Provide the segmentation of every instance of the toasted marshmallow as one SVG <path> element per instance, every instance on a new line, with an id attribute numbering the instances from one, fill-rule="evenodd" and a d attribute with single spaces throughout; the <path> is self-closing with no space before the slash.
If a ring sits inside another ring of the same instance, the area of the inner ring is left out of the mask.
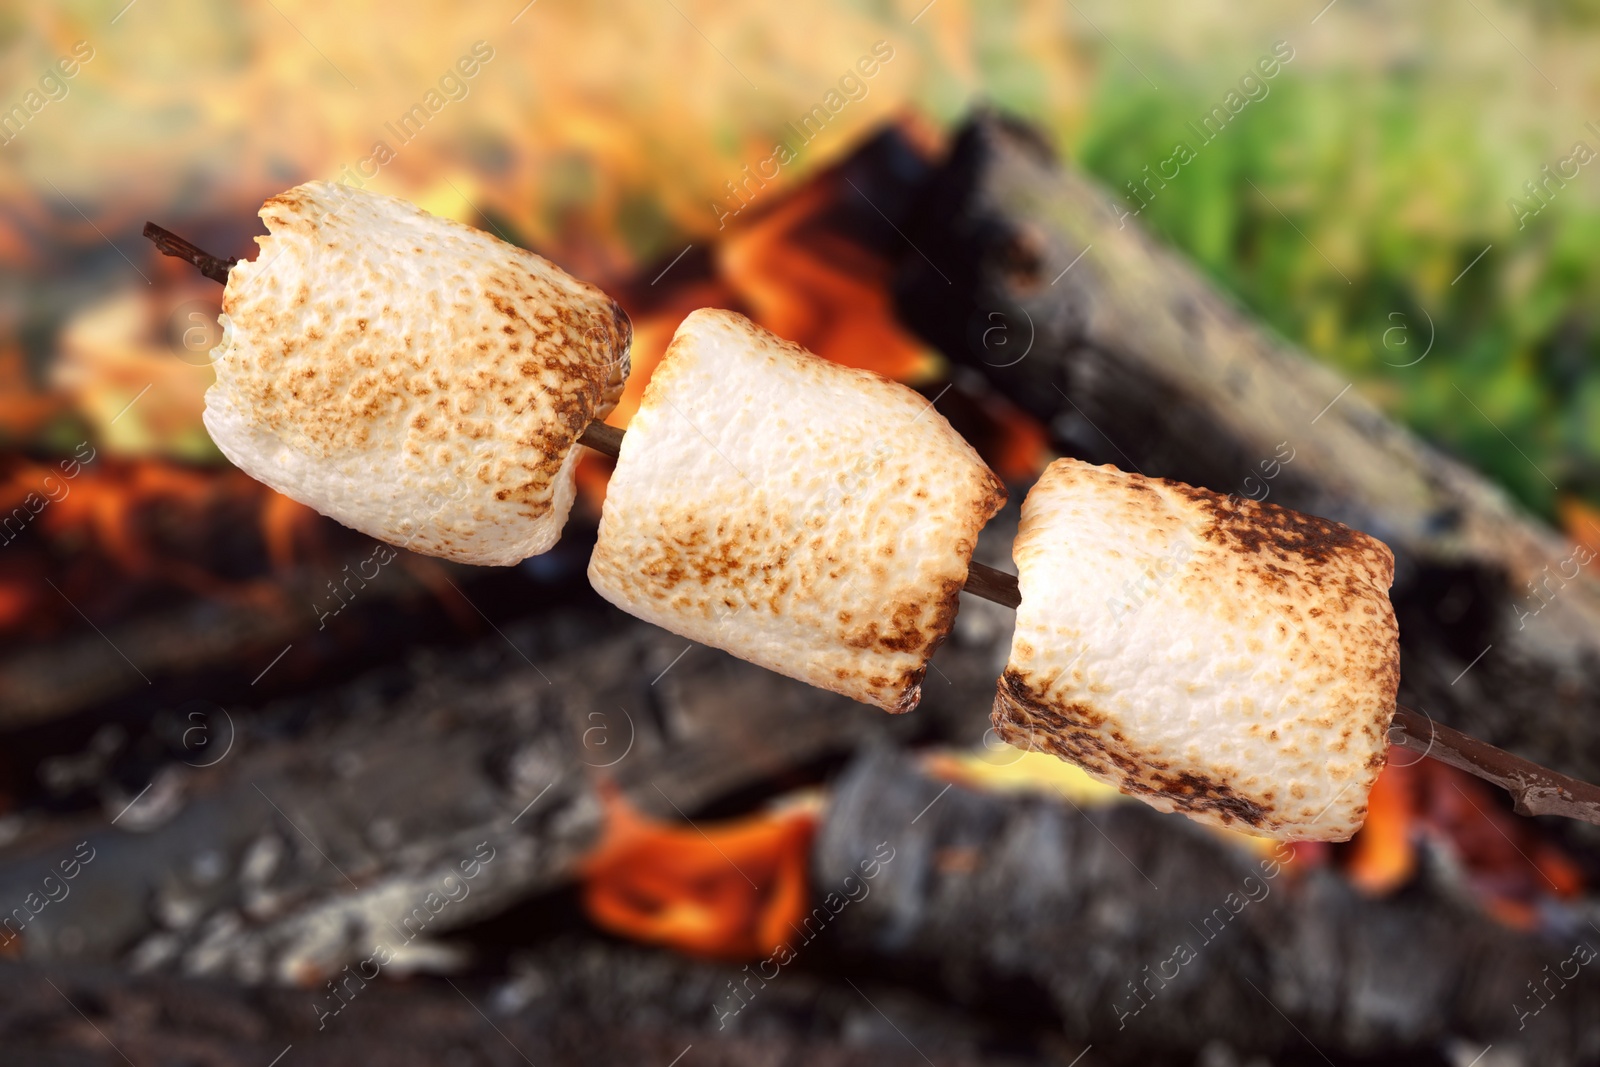
<path id="1" fill-rule="evenodd" d="M 1345 840 L 1363 824 L 1369 791 L 1383 765 L 1399 676 L 1398 630 L 1387 592 L 1393 577 L 1393 555 L 1383 543 L 1338 523 L 1177 483 L 1061 459 L 1052 464 L 1025 500 L 1014 548 L 1022 597 L 1009 662 L 1000 682 L 992 718 L 997 732 L 1012 744 L 1050 752 L 1159 809 L 1232 829 L 1289 840 Z"/>
<path id="2" fill-rule="evenodd" d="M 558 540 L 573 500 L 578 435 L 615 405 L 627 374 L 631 327 L 622 309 L 598 289 L 572 278 L 547 261 L 466 225 L 433 216 L 404 201 L 317 180 L 267 200 L 259 213 L 271 233 L 259 239 L 259 257 L 232 268 L 223 301 L 223 338 L 215 353 L 216 382 L 206 394 L 205 426 L 225 456 L 256 479 L 354 529 L 409 550 L 467 563 L 507 565 L 549 549 Z"/>
<path id="3" fill-rule="evenodd" d="M 920 394 L 877 375 L 827 362 L 728 311 L 699 310 L 684 319 L 629 426 L 606 498 L 588 576 L 604 598 L 645 620 L 789 676 L 896 713 L 915 708 L 929 658 L 951 629 L 978 531 L 1005 501 L 1004 487 L 973 450 Z"/>

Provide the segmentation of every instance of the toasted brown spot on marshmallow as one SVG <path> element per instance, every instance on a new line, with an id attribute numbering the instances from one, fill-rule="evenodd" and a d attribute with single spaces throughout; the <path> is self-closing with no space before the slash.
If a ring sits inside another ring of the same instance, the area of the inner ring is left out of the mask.
<path id="1" fill-rule="evenodd" d="M 267 202 L 261 213 L 271 231 L 256 262 L 235 268 L 223 304 L 233 330 L 233 346 L 217 359 L 218 381 L 208 396 L 207 423 L 220 447 L 247 470 L 283 491 L 377 537 L 470 563 L 509 563 L 550 546 L 564 521 L 572 476 L 568 459 L 582 427 L 614 406 L 627 371 L 627 318 L 610 299 L 533 255 L 463 225 L 426 215 L 408 203 L 315 181 Z M 458 419 L 481 411 L 496 394 L 519 418 L 502 422 Z M 471 451 L 452 452 L 441 447 L 448 429 L 478 443 Z M 507 341 L 486 331 L 489 318 L 516 323 Z M 433 242 L 395 244 L 395 233 L 428 233 Z M 456 417 L 434 426 L 421 414 L 426 410 Z M 441 291 L 461 297 L 447 308 L 438 302 Z M 302 381 L 285 399 L 280 383 Z M 463 481 L 485 488 L 462 495 Z M 564 331 L 545 324 L 551 320 L 577 328 Z"/>
<path id="2" fill-rule="evenodd" d="M 675 632 L 893 712 L 910 710 L 917 702 L 928 658 L 952 626 L 976 531 L 1005 499 L 997 479 L 936 412 L 921 415 L 925 399 L 875 375 L 828 363 L 728 312 L 700 311 L 686 319 L 647 388 L 610 484 L 590 573 L 594 587 L 610 600 Z M 900 539 L 908 528 L 934 531 L 914 552 Z"/>
<path id="3" fill-rule="evenodd" d="M 1398 681 L 1398 634 L 1386 591 L 1393 575 L 1392 555 L 1380 542 L 1332 521 L 1157 479 L 1062 459 L 1052 464 L 1026 500 L 1015 549 L 1022 595 L 1010 663 L 997 691 L 993 722 L 1004 738 L 1053 752 L 1160 809 L 1282 838 L 1343 840 L 1360 826 L 1366 794 L 1383 762 L 1384 739 Z"/>

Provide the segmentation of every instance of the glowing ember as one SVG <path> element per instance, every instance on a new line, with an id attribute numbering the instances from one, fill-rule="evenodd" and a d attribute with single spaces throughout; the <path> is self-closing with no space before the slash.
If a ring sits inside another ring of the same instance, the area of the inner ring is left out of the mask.
<path id="1" fill-rule="evenodd" d="M 790 934 L 790 925 L 806 914 L 809 847 L 816 827 L 816 817 L 808 811 L 792 811 L 694 827 L 652 821 L 633 810 L 612 786 L 605 789 L 606 825 L 602 842 L 584 864 L 583 904 L 590 919 L 605 930 L 645 942 L 669 946 L 690 953 L 728 959 L 752 959 L 770 954 Z"/>
<path id="2" fill-rule="evenodd" d="M 1354 884 L 1371 895 L 1388 894 L 1406 883 L 1416 869 L 1415 831 L 1417 815 L 1413 802 L 1417 756 L 1397 749 L 1380 774 L 1369 796 L 1366 823 L 1353 840 L 1347 875 Z"/>
<path id="3" fill-rule="evenodd" d="M 718 248 L 717 261 L 721 273 L 732 281 L 751 318 L 780 335 L 840 364 L 872 370 L 891 378 L 914 383 L 927 380 L 938 365 L 938 358 L 896 324 L 889 292 L 889 265 L 856 244 L 817 225 L 819 217 L 834 207 L 839 195 L 837 181 L 825 179 L 810 183 L 754 224 L 734 230 Z"/>
<path id="4" fill-rule="evenodd" d="M 1377 896 L 1397 890 L 1409 881 L 1417 869 L 1418 845 L 1425 841 L 1449 857 L 1487 912 L 1508 925 L 1528 929 L 1538 926 L 1542 902 L 1570 899 L 1583 889 L 1583 880 L 1575 864 L 1556 846 L 1541 839 L 1535 826 L 1502 810 L 1499 796 L 1475 778 L 1436 761 L 1422 759 L 1407 750 L 1391 748 L 1389 761 L 1371 794 L 1366 824 L 1346 852 L 1345 872 L 1355 885 Z"/>
<path id="5" fill-rule="evenodd" d="M 223 573 L 232 569 L 214 548 L 232 540 L 219 535 L 242 521 L 254 527 L 274 570 L 284 570 L 318 552 L 326 521 L 312 511 L 265 488 L 238 471 L 195 468 L 153 459 L 116 459 L 85 443 L 67 458 L 46 464 L 19 462 L 0 469 L 0 543 L 19 546 L 0 563 L 17 563 L 0 568 L 0 633 L 27 623 L 34 608 L 65 609 L 68 605 L 46 585 L 36 557 L 40 550 L 60 560 L 55 579 L 72 596 L 105 597 L 115 601 L 138 584 L 165 584 L 200 596 L 239 599 L 272 598 L 278 584 L 265 574 L 254 577 Z"/>
<path id="6" fill-rule="evenodd" d="M 1079 811 L 1132 801 L 1131 797 L 1089 775 L 1083 768 L 1039 750 L 1027 750 L 997 741 L 986 741 L 982 751 L 933 751 L 924 756 L 923 765 L 930 775 L 970 788 L 999 792 L 1029 792 L 1063 800 Z M 1280 842 L 1206 824 L 1201 829 L 1240 848 L 1264 856 L 1280 851 Z M 1318 842 L 1297 842 L 1288 846 L 1295 854 L 1294 873 L 1322 864 L 1325 853 Z"/>
<path id="7" fill-rule="evenodd" d="M 1292 871 L 1298 874 L 1333 864 L 1361 891 L 1379 897 L 1402 889 L 1417 873 L 1424 843 L 1448 856 L 1487 913 L 1507 924 L 1527 930 L 1539 925 L 1541 903 L 1573 898 L 1583 890 L 1583 879 L 1575 863 L 1557 846 L 1541 838 L 1536 827 L 1503 811 L 1500 797 L 1474 777 L 1404 749 L 1391 748 L 1388 762 L 1369 796 L 1366 823 L 1348 845 L 1295 842 Z M 923 761 L 930 774 L 972 788 L 1003 792 L 1022 790 L 1056 797 L 1081 810 L 1130 800 L 1073 765 L 1044 754 L 999 744 L 978 751 L 929 753 Z M 1266 856 L 1276 843 L 1245 834 L 1209 828 L 1216 835 L 1245 850 Z"/>
<path id="8" fill-rule="evenodd" d="M 1592 552 L 1600 555 L 1600 510 L 1586 504 L 1574 497 L 1567 497 L 1562 499 L 1559 506 L 1561 526 L 1572 539 Z"/>
<path id="9" fill-rule="evenodd" d="M 944 368 L 944 359 L 903 328 L 895 316 L 890 286 L 893 265 L 842 230 L 841 198 L 856 195 L 837 173 L 827 172 L 730 228 L 710 250 L 710 278 L 679 261 L 619 297 L 634 320 L 633 371 L 611 423 L 625 427 L 678 324 L 693 309 L 710 306 L 734 309 L 783 337 L 842 365 L 867 369 L 915 387 L 937 382 Z M 1022 481 L 1036 476 L 1046 460 L 1048 435 L 1035 419 L 996 395 L 984 398 L 980 410 L 987 423 L 985 458 L 1003 478 Z M 647 309 L 628 293 L 651 302 Z M 598 487 L 584 482 L 591 495 Z"/>

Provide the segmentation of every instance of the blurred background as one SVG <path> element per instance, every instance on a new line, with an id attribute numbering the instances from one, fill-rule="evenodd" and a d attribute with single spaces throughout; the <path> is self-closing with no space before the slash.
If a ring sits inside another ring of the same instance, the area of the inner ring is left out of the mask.
<path id="1" fill-rule="evenodd" d="M 1588 1 L 1266 5 L 832 0 L 780 7 L 705 0 L 420 4 L 110 0 L 0 13 L 0 871 L 1 1039 L 18 1063 L 680 1063 L 1575 1063 L 1600 1061 L 1594 968 L 1600 838 L 1578 825 L 1516 816 L 1504 796 L 1414 753 L 1394 755 L 1354 842 L 1280 849 L 1152 814 L 1045 756 L 1006 749 L 985 728 L 1011 615 L 968 600 L 916 716 L 893 720 L 626 619 L 594 597 L 582 576 L 610 463 L 586 458 L 573 523 L 555 552 L 500 572 L 409 556 L 367 578 L 373 544 L 231 470 L 200 425 L 222 290 L 140 238 L 150 219 L 225 257 L 253 257 L 261 200 L 308 179 L 347 181 L 488 229 L 613 292 L 635 319 L 634 379 L 613 421 L 623 426 L 675 326 L 694 307 L 731 306 L 831 359 L 888 373 L 925 393 L 1013 486 L 979 556 L 1007 569 L 1017 501 L 1051 455 L 1078 455 L 1304 508 L 1366 528 L 1395 546 L 1408 704 L 1591 782 L 1600 778 L 1600 599 L 1587 562 L 1600 548 L 1600 6 Z M 852 871 L 867 893 L 829 906 Z"/>

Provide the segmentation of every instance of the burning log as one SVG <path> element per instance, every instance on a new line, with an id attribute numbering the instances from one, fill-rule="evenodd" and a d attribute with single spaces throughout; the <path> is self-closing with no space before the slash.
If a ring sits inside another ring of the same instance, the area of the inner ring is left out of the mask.
<path id="1" fill-rule="evenodd" d="M 807 860 L 815 826 L 815 814 L 805 809 L 758 815 L 708 829 L 661 823 L 639 816 L 612 788 L 602 790 L 607 816 L 604 838 L 583 863 L 583 904 L 591 919 L 601 928 L 648 943 L 667 945 L 694 954 L 744 960 L 768 954 L 787 937 L 790 925 L 807 915 Z"/>
<path id="2" fill-rule="evenodd" d="M 1521 812 L 1559 814 L 1600 824 L 1600 788 L 1537 767 L 1529 768 L 1525 762 L 1485 746 L 1452 755 L 1453 764 L 1510 789 Z M 967 590 L 1015 606 L 1020 600 L 1015 578 L 974 563 L 967 570 Z M 150 236 L 168 253 L 201 265 L 219 261 L 186 242 L 174 245 L 166 232 L 155 226 Z M 1396 719 L 1409 744 L 1425 744 L 1425 750 L 1450 744 L 1450 735 L 1430 729 L 1426 743 L 1412 729 L 1419 724 L 1414 713 Z M 615 444 L 620 456 L 622 435 L 604 432 L 594 434 L 595 444 L 608 447 Z"/>
<path id="3" fill-rule="evenodd" d="M 195 976 L 129 975 L 106 968 L 51 966 L 39 969 L 0 961 L 0 995 L 8 1009 L 0 1018 L 0 1040 L 10 1063 L 101 1064 L 171 1063 L 175 1054 L 210 1067 L 260 1067 L 277 1059 L 302 1067 L 342 1067 L 354 1063 L 425 1065 L 465 1062 L 502 1065 L 672 1064 L 677 1057 L 701 1067 L 802 1063 L 810 1067 L 926 1067 L 925 1050 L 943 1067 L 1050 1067 L 1070 1061 L 1048 1046 L 1036 1050 L 997 1023 L 911 993 L 885 992 L 869 983 L 795 972 L 724 1027 L 708 1007 L 743 975 L 738 967 L 590 940 L 566 939 L 517 954 L 510 976 L 351 984 L 350 1002 L 341 1016 L 319 1019 L 315 996 L 307 990 L 243 986 Z"/>
<path id="4" fill-rule="evenodd" d="M 297 649 L 290 670 L 309 670 L 328 658 L 359 659 L 400 635 L 425 636 L 439 607 L 468 630 L 483 623 L 452 582 L 470 586 L 474 572 L 372 543 L 238 472 L 206 470 L 150 459 L 125 460 L 100 455 L 74 479 L 48 482 L 59 491 L 37 516 L 27 539 L 8 546 L 0 575 L 0 730 L 15 731 L 160 693 L 174 705 L 193 696 L 227 699 L 215 689 L 217 675 L 246 670 L 242 688 L 292 642 Z M 19 475 L 0 491 L 20 486 L 30 493 L 39 480 Z M 86 617 L 99 627 L 72 631 Z"/>
<path id="5" fill-rule="evenodd" d="M 1356 1057 L 1406 1049 L 1433 1056 L 1458 1041 L 1468 1062 L 1489 1044 L 1541 1064 L 1581 1064 L 1600 1051 L 1600 1024 L 1589 1007 L 1600 994 L 1600 972 L 1581 961 L 1598 938 L 1586 925 L 1554 938 L 1517 934 L 1423 883 L 1404 896 L 1372 901 L 1327 872 L 1304 872 L 1287 845 L 1262 856 L 1235 849 L 1183 822 L 1161 819 L 1133 804 L 1081 812 L 1055 802 L 969 792 L 925 778 L 902 755 L 865 754 L 838 783 L 818 837 L 815 882 L 836 887 L 883 841 L 896 851 L 868 896 L 839 913 L 835 942 L 901 974 L 927 976 L 969 1008 L 995 1007 L 1032 996 L 1045 998 L 1068 1035 L 1132 1058 L 1156 1059 L 1220 1039 L 1244 1053 Z"/>
<path id="6" fill-rule="evenodd" d="M 979 117 L 959 135 L 947 160 L 922 180 L 913 210 L 895 220 L 921 254 L 904 253 L 898 287 L 900 314 L 914 329 L 1019 406 L 1051 425 L 1058 445 L 1070 454 L 1215 489 L 1274 502 L 1371 532 L 1390 546 L 1396 557 L 1394 600 L 1403 636 L 1401 699 L 1421 711 L 1397 717 L 1406 744 L 1439 757 L 1510 787 L 1524 812 L 1543 812 L 1546 787 L 1498 753 L 1493 772 L 1433 719 L 1577 778 L 1600 778 L 1600 584 L 1581 573 L 1588 554 L 1521 512 L 1498 487 L 1397 426 L 1328 369 L 1251 321 L 1191 265 L 1153 240 L 1116 208 L 1113 197 L 1076 170 L 1055 160 L 1037 133 L 992 117 Z M 1593 822 L 1595 792 L 1564 784 L 1563 812 Z M 984 331 L 999 324 L 1011 347 L 999 350 Z"/>
<path id="7" fill-rule="evenodd" d="M 810 906 L 822 907 L 881 841 L 894 841 L 909 879 L 879 878 L 837 925 L 722 1026 L 716 1007 L 751 980 L 746 970 L 608 943 L 584 933 L 551 948 L 507 950 L 505 911 L 566 915 L 541 892 L 578 876 L 606 892 L 631 937 L 718 920 L 717 938 L 765 924 L 734 921 L 706 904 L 743 891 L 701 861 L 729 842 L 719 834 L 648 827 L 609 855 L 610 882 L 584 872 L 605 809 L 595 775 L 614 773 L 632 803 L 666 817 L 747 811 L 761 799 L 814 780 L 856 744 L 923 738 L 975 743 L 1002 651 L 974 623 L 996 637 L 1007 629 L 1006 612 L 969 603 L 917 717 L 886 718 L 699 648 L 690 652 L 646 627 L 513 595 L 532 625 L 517 625 L 489 607 L 515 649 L 551 672 L 553 686 L 496 638 L 461 651 L 404 641 L 405 664 L 329 692 L 313 679 L 249 712 L 241 748 L 213 774 L 187 779 L 168 773 L 107 832 L 104 827 L 147 780 L 129 778 L 102 818 L 29 812 L 23 841 L 2 850 L 5 895 L 33 889 L 16 868 L 56 859 L 52 844 L 95 832 L 99 853 L 64 905 L 52 904 L 24 944 L 31 955 L 123 960 L 206 972 L 205 988 L 167 976 L 0 969 L 14 1025 L 0 1021 L 0 1043 L 23 1058 L 39 1044 L 102 1041 L 46 976 L 139 1063 L 169 1054 L 172 1041 L 215 1063 L 268 1063 L 294 1042 L 288 1062 L 444 1061 L 458 1044 L 493 1044 L 507 1063 L 519 1062 L 483 1016 L 534 1062 L 669 1062 L 695 1044 L 683 1064 L 797 1058 L 809 1063 L 924 1063 L 998 1062 L 997 1047 L 1025 1062 L 1076 1063 L 1090 1029 L 1065 1020 L 1081 915 L 1090 951 L 1107 947 L 1106 929 L 1157 953 L 1133 962 L 1157 966 L 1173 952 L 1138 929 L 1171 901 L 1133 891 L 1104 871 L 1123 861 L 1092 828 L 1101 827 L 1144 866 L 1152 853 L 1181 877 L 1189 860 L 1227 908 L 1225 877 L 1263 869 L 1176 820 L 1158 820 L 1129 806 L 1081 815 L 998 797 L 978 797 L 984 811 L 1006 813 L 955 841 L 921 834 L 967 793 L 888 767 L 880 798 L 895 802 L 911 837 L 868 839 L 877 823 L 850 832 L 845 808 L 829 815 L 829 840 L 868 847 L 817 871 Z M 331 1019 L 310 1010 L 326 990 L 238 990 L 218 977 L 320 979 L 341 963 L 355 971 L 375 957 L 363 935 L 417 906 L 508 821 L 516 834 L 427 925 L 405 967 L 508 964 L 506 979 L 351 983 L 358 997 Z M 1419 899 L 1451 921 L 1464 913 L 1423 886 L 1409 888 L 1398 913 L 1354 899 L 1328 870 L 1299 877 L 1352 923 L 1376 918 L 1382 930 L 1309 955 L 1297 977 L 1351 945 L 1362 966 L 1337 972 L 1348 978 L 1378 971 L 1382 951 L 1403 951 Z M 1432 959 L 1405 959 L 1401 972 L 1430 995 L 1477 961 L 1456 956 L 1433 922 L 1416 942 Z M 1250 902 L 1228 929 L 1199 950 L 1210 975 L 1225 972 L 1218 1011 L 1245 1005 L 1218 952 L 1290 888 L 1289 868 L 1270 883 L 1274 900 Z M 1527 1028 L 1569 1025 L 1560 997 L 1593 997 L 1590 985 L 1550 982 Z M 1081 1063 L 1150 1063 L 1163 1038 L 1097 1046 Z M 617 750 L 586 743 L 596 723 L 620 747 L 614 706 L 632 708 L 637 743 L 609 769 Z M 1274 961 L 1268 935 L 1308 929 L 1277 916 L 1239 941 Z M 1268 1024 L 1268 1039 L 1319 1063 L 1263 1004 L 1248 1009 Z M 1150 1003 L 1127 1023 L 1164 1025 L 1159 983 L 1137 975 Z M 786 834 L 768 818 L 748 826 L 757 858 Z M 1246 970 L 1297 1021 L 1315 1010 Z M 1546 827 L 1505 819 L 1511 851 Z M 991 570 L 994 596 L 1016 602 L 1016 579 Z M 1340 987 L 1327 1003 L 1358 1004 L 1371 1025 L 1373 1006 Z M 985 559 L 998 563 L 1007 531 L 990 528 Z M 947 989 L 994 1009 L 964 1010 L 948 1001 Z M 667 871 L 633 866 L 643 858 L 685 862 Z M 1466 949 L 1480 949 L 1479 923 L 1467 923 Z M 982 885 L 965 896 L 951 889 L 963 876 Z M 493 578 L 510 586 L 531 566 Z M 976 929 L 938 944 L 963 921 Z M 885 932 L 873 920 L 887 915 L 901 924 Z M 1571 958 L 1562 944 L 1540 962 Z M 1064 827 L 1071 854 L 1048 831 Z M 1492 965 L 1526 955 L 1480 955 Z M 1347 1045 L 1326 1043 L 1342 1065 Z"/>
<path id="8" fill-rule="evenodd" d="M 24 928 L 0 930 L 0 947 L 37 961 L 128 962 L 141 969 L 179 969 L 251 982 L 316 984 L 372 958 L 380 945 L 404 968 L 459 966 L 461 954 L 445 947 L 452 932 L 578 878 L 590 861 L 616 873 L 607 900 L 641 900 L 619 863 L 660 846 L 637 832 L 607 836 L 602 781 L 615 781 L 629 805 L 658 818 L 679 818 L 730 796 L 758 797 L 813 782 L 868 739 L 907 741 L 920 728 L 975 740 L 982 732 L 982 697 L 991 685 L 976 654 L 929 698 L 926 717 L 863 716 L 851 701 L 789 684 L 755 666 L 704 652 L 678 662 L 683 646 L 659 631 L 592 606 L 545 612 L 457 655 L 413 654 L 408 668 L 372 672 L 337 689 L 298 696 L 255 710 L 214 708 L 200 720 L 214 743 L 183 762 L 169 762 L 121 787 L 110 780 L 101 810 L 33 817 L 0 852 L 0 903 L 20 907 L 80 840 L 96 855 L 62 901 L 39 907 Z M 810 817 L 793 816 L 733 853 L 782 868 L 754 903 L 767 925 L 790 913 L 805 889 L 793 866 L 810 834 Z M 800 847 L 762 850 L 772 834 Z M 461 863 L 482 867 L 464 879 Z M 690 828 L 682 839 L 705 842 Z"/>

